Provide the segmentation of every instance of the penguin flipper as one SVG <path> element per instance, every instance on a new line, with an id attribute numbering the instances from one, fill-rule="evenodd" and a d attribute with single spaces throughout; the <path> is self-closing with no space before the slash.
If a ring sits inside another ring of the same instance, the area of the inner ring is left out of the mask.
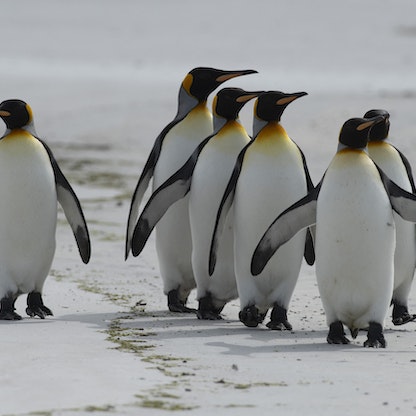
<path id="1" fill-rule="evenodd" d="M 131 250 L 134 257 L 138 256 L 143 249 L 153 229 L 167 211 L 172 204 L 186 196 L 190 189 L 192 180 L 192 176 L 199 156 L 203 148 L 212 136 L 212 135 L 201 142 L 183 166 L 161 185 L 155 191 L 151 196 L 140 216 L 134 229 L 130 244 Z"/>
<path id="2" fill-rule="evenodd" d="M 91 255 L 91 244 L 88 230 L 84 215 L 79 201 L 74 191 L 66 178 L 62 172 L 50 148 L 40 139 L 49 156 L 55 177 L 57 199 L 63 209 L 68 222 L 70 225 L 74 235 L 82 261 L 86 264 L 88 263 Z"/>
<path id="3" fill-rule="evenodd" d="M 311 266 L 315 263 L 315 257 L 314 242 L 313 235 L 311 229 L 311 227 L 308 227 L 306 234 L 305 244 L 304 251 L 304 258 L 307 264 Z"/>
<path id="4" fill-rule="evenodd" d="M 245 153 L 253 141 L 250 141 L 241 151 L 238 156 L 232 173 L 219 206 L 210 246 L 209 259 L 209 276 L 213 274 L 215 268 L 217 257 L 217 251 L 219 242 L 227 216 L 234 199 L 235 191 L 238 180 L 240 174 Z"/>
<path id="5" fill-rule="evenodd" d="M 312 232 L 310 227 L 308 228 L 306 234 L 304 253 L 304 258 L 308 265 L 313 265 L 315 261 L 314 238 L 313 240 L 314 229 Z M 302 159 L 305 176 L 307 187 L 307 191 L 310 192 L 313 190 L 314 186 L 312 181 L 304 154 L 300 147 L 295 143 L 301 155 Z"/>
<path id="6" fill-rule="evenodd" d="M 131 249 L 132 238 L 138 216 L 139 208 L 145 192 L 153 175 L 155 167 L 159 158 L 164 138 L 171 129 L 182 120 L 185 116 L 176 118 L 164 128 L 155 141 L 152 149 L 146 162 L 134 191 L 131 202 L 127 224 L 125 251 L 125 258 L 126 260 Z"/>
<path id="7" fill-rule="evenodd" d="M 416 223 L 416 195 L 410 193 L 403 189 L 394 182 L 376 165 L 378 169 L 383 182 L 385 188 L 390 200 L 393 210 L 397 212 L 404 220 Z"/>
<path id="8" fill-rule="evenodd" d="M 266 231 L 257 246 L 254 252 L 251 263 L 251 273 L 255 276 L 261 273 L 264 268 L 277 249 L 288 241 L 301 230 L 316 223 L 316 213 L 317 199 L 320 189 L 321 183 L 315 188 L 303 198 L 298 201 L 281 213 Z"/>
<path id="9" fill-rule="evenodd" d="M 412 169 L 410 163 L 403 153 L 398 149 L 394 146 L 393 145 L 394 148 L 398 153 L 401 159 L 406 170 L 406 172 L 410 182 L 413 194 L 414 193 L 416 193 L 416 188 L 413 176 Z"/>

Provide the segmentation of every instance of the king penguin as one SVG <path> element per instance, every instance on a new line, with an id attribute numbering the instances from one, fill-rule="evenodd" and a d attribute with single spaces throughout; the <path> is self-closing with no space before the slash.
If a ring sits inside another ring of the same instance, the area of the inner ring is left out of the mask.
<path id="1" fill-rule="evenodd" d="M 219 265 L 214 276 L 208 274 L 208 255 L 216 216 L 223 193 L 230 177 L 238 154 L 251 139 L 237 117 L 245 103 L 259 95 L 259 92 L 247 92 L 239 88 L 224 88 L 218 92 L 213 101 L 214 125 L 214 134 L 210 135 L 201 143 L 182 167 L 154 192 L 139 219 L 133 237 L 133 244 L 142 248 L 155 225 L 173 203 L 189 194 L 189 211 L 192 241 L 192 263 L 197 289 L 197 299 L 199 303 L 197 314 L 199 319 L 221 319 L 220 313 L 227 302 L 237 297 L 237 292 L 234 268 L 232 216 L 227 220 L 226 235 L 221 243 Z"/>
<path id="2" fill-rule="evenodd" d="M 394 287 L 392 299 L 393 308 L 392 317 L 392 321 L 394 325 L 401 325 L 407 323 L 416 319 L 416 315 L 408 313 L 408 299 L 412 284 L 416 265 L 416 229 L 415 225 L 403 220 L 397 213 L 393 213 L 394 217 L 396 229 L 396 245 L 394 261 Z M 402 152 L 390 143 L 388 139 L 390 124 L 389 120 L 390 116 L 388 112 L 384 110 L 370 110 L 363 116 L 367 118 L 382 115 L 385 117 L 385 121 L 376 125 L 370 130 L 368 148 L 369 155 L 373 160 L 394 182 L 407 191 L 415 194 L 416 190 L 411 167 L 409 162 Z"/>
<path id="3" fill-rule="evenodd" d="M 210 254 L 210 274 L 214 271 L 220 253 L 221 239 L 229 211 L 233 216 L 235 269 L 240 306 L 239 319 L 247 327 L 255 327 L 264 320 L 269 308 L 273 308 L 267 328 L 280 330 L 293 328 L 287 318 L 288 307 L 300 270 L 302 258 L 305 253 L 306 230 L 301 233 L 277 254 L 259 278 L 254 278 L 250 271 L 250 259 L 259 239 L 275 216 L 298 199 L 307 194 L 309 188 L 313 187 L 304 156 L 299 147 L 291 140 L 280 122 L 283 111 L 291 102 L 308 94 L 304 92 L 289 94 L 278 91 L 268 91 L 258 97 L 254 105 L 253 139 L 240 153 L 218 210 L 212 240 Z M 313 246 L 308 248 L 313 252 Z"/>
<path id="4" fill-rule="evenodd" d="M 224 82 L 232 78 L 258 72 L 253 70 L 227 71 L 203 67 L 199 67 L 190 71 L 186 76 L 180 87 L 178 99 L 178 110 L 174 120 L 165 127 L 157 138 L 142 172 L 132 198 L 127 227 L 125 256 L 127 259 L 130 249 L 135 257 L 141 252 L 132 242 L 133 234 L 136 224 L 140 203 L 151 179 L 153 176 L 152 189 L 154 191 L 182 166 L 202 140 L 213 132 L 212 115 L 207 106 L 207 99 L 210 93 Z M 169 311 L 175 312 L 195 312 L 185 305 L 191 290 L 196 286 L 192 268 L 191 255 L 192 248 L 188 207 L 188 196 L 176 203 L 163 217 L 156 228 L 156 248 L 161 276 L 163 280 L 164 292 L 167 297 Z"/>
<path id="5" fill-rule="evenodd" d="M 19 295 L 28 293 L 26 313 L 30 316 L 37 316 L 43 319 L 53 312 L 43 304 L 42 293 L 44 282 L 49 272 L 55 251 L 55 236 L 57 220 L 57 200 L 61 205 L 75 236 L 83 263 L 89 263 L 91 249 L 88 230 L 79 201 L 59 167 L 49 147 L 37 137 L 34 126 L 32 111 L 29 105 L 20 100 L 12 99 L 0 103 L 0 116 L 6 124 L 6 132 L 0 139 L 0 214 L 0 320 L 20 320 L 21 316 L 15 312 L 15 302 Z"/>
<path id="6" fill-rule="evenodd" d="M 346 121 L 340 131 L 338 150 L 318 185 L 305 197 L 296 202 L 277 217 L 260 240 L 252 257 L 251 271 L 256 275 L 261 272 L 275 251 L 306 227 L 316 223 L 316 236 L 315 240 L 317 281 L 329 329 L 327 340 L 329 344 L 346 344 L 350 342 L 343 329 L 344 324 L 349 328 L 354 339 L 360 329 L 368 329 L 367 339 L 364 343 L 364 347 L 386 347 L 386 342 L 383 333 L 383 323 L 388 311 L 393 289 L 393 273 L 395 242 L 395 230 L 393 209 L 407 221 L 416 222 L 416 196 L 399 187 L 372 161 L 367 152 L 368 134 L 373 125 L 384 122 L 384 115 L 371 118 L 354 118 Z"/>

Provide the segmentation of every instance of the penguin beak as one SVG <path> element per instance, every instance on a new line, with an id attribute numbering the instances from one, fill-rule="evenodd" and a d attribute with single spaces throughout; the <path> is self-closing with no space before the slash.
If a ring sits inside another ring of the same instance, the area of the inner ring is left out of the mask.
<path id="1" fill-rule="evenodd" d="M 356 128 L 357 131 L 361 131 L 373 126 L 378 123 L 382 122 L 387 118 L 383 115 L 382 115 L 367 119 L 366 120 L 366 121 L 358 125 Z"/>
<path id="2" fill-rule="evenodd" d="M 252 99 L 257 97 L 265 91 L 258 91 L 256 92 L 248 92 L 247 94 L 239 96 L 236 100 L 236 101 L 240 103 L 244 103 L 249 101 Z"/>
<path id="3" fill-rule="evenodd" d="M 254 70 L 243 70 L 241 71 L 224 71 L 224 73 L 216 78 L 216 81 L 220 83 L 224 82 L 230 79 L 241 76 L 246 75 L 258 73 L 258 71 Z"/>
<path id="4" fill-rule="evenodd" d="M 11 116 L 11 113 L 7 111 L 3 110 L 0 110 L 0 117 L 7 117 Z"/>
<path id="5" fill-rule="evenodd" d="M 303 96 L 308 95 L 306 92 L 299 92 L 291 94 L 290 94 L 285 97 L 279 99 L 276 103 L 278 105 L 286 105 Z"/>

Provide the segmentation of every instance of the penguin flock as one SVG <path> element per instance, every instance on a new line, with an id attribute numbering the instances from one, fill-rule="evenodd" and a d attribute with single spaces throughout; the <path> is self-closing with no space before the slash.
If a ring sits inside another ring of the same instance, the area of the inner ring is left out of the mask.
<path id="1" fill-rule="evenodd" d="M 337 151 L 318 184 L 313 185 L 304 154 L 282 126 L 281 117 L 288 106 L 307 92 L 249 91 L 234 87 L 224 87 L 217 92 L 212 103 L 212 114 L 206 103 L 210 94 L 228 80 L 258 72 L 254 70 L 223 70 L 205 67 L 191 69 L 179 88 L 177 114 L 156 139 L 132 196 L 126 230 L 125 259 L 140 254 L 154 229 L 158 261 L 168 308 L 171 312 L 194 313 L 199 319 L 218 320 L 225 305 L 233 299 L 240 299 L 239 319 L 246 327 L 256 327 L 264 321 L 270 310 L 268 328 L 274 330 L 291 330 L 288 311 L 303 259 L 311 266 L 316 264 L 316 278 L 328 326 L 327 342 L 331 344 L 348 344 L 345 326 L 355 339 L 361 329 L 367 333 L 366 347 L 387 347 L 382 328 L 389 309 L 393 304 L 392 321 L 395 326 L 416 320 L 416 315 L 409 313 L 408 300 L 416 265 L 416 189 L 410 164 L 404 155 L 388 141 L 389 113 L 384 110 L 370 110 L 362 116 L 346 120 L 340 131 Z M 73 231 L 82 261 L 88 263 L 91 253 L 89 233 L 79 200 L 58 165 L 50 148 L 36 135 L 31 107 L 21 100 L 8 100 L 0 103 L 0 116 L 6 124 L 6 131 L 0 139 L 0 250 L 0 320 L 21 320 L 14 308 L 18 295 L 27 294 L 27 315 L 43 318 L 53 312 L 42 303 L 42 289 L 54 256 L 58 201 Z M 252 138 L 239 120 L 239 111 L 250 101 L 254 101 Z M 187 306 L 188 296 L 196 287 L 197 311 Z M 151 181 L 151 195 L 141 210 L 143 199 Z"/>

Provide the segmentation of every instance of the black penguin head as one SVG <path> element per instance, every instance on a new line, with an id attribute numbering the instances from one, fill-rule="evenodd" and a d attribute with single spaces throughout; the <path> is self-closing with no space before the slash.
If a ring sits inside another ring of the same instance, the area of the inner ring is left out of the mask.
<path id="1" fill-rule="evenodd" d="M 370 118 L 353 118 L 346 121 L 343 125 L 340 132 L 339 139 L 339 143 L 349 148 L 360 149 L 365 149 L 367 146 L 369 133 L 372 127 L 380 123 L 384 122 L 384 116 L 381 115 Z"/>
<path id="2" fill-rule="evenodd" d="M 378 116 L 384 116 L 384 123 L 378 123 L 371 128 L 369 135 L 369 141 L 382 141 L 387 138 L 389 133 L 390 123 L 389 119 L 390 115 L 386 110 L 380 109 L 375 109 L 367 111 L 363 118 L 370 118 Z"/>
<path id="3" fill-rule="evenodd" d="M 16 99 L 10 99 L 0 103 L 0 116 L 5 123 L 8 129 L 12 129 L 21 128 L 30 124 L 33 120 L 32 111 L 29 105 L 24 102 L 24 101 Z"/>
<path id="4" fill-rule="evenodd" d="M 191 70 L 184 79 L 182 86 L 189 95 L 195 98 L 200 102 L 206 101 L 210 93 L 216 89 L 220 85 L 224 82 L 235 77 L 257 73 L 255 70 L 242 70 L 230 71 L 222 70 L 206 67 L 198 67 Z"/>
<path id="5" fill-rule="evenodd" d="M 298 98 L 308 94 L 305 92 L 299 92 L 290 94 L 279 91 L 267 91 L 260 95 L 257 100 L 255 106 L 254 114 L 256 118 L 268 122 L 275 121 L 279 122 L 284 111 L 287 106 L 292 102 Z"/>
<path id="6" fill-rule="evenodd" d="M 224 88 L 218 92 L 214 98 L 213 103 L 213 111 L 216 116 L 223 118 L 227 120 L 233 120 L 237 119 L 240 111 L 245 104 L 250 100 L 256 97 L 263 92 L 259 91 L 255 92 L 247 92 L 242 89 L 238 88 Z"/>

